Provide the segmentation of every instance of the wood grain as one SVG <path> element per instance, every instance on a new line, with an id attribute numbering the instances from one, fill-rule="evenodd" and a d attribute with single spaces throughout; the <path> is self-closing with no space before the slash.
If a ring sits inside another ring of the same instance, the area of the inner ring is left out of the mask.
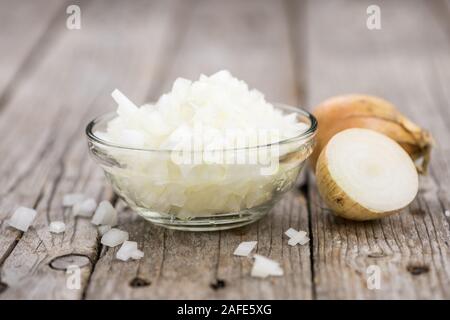
<path id="1" fill-rule="evenodd" d="M 0 61 L 0 202 L 0 299 L 282 299 L 450 299 L 450 218 L 443 213 L 450 208 L 450 156 L 449 128 L 450 76 L 449 1 L 379 1 L 383 29 L 371 31 L 366 28 L 366 10 L 371 1 L 280 1 L 261 0 L 239 1 L 172 0 L 166 1 L 79 1 L 82 13 L 82 30 L 67 30 L 65 24 L 67 2 L 0 1 L 0 34 L 2 50 Z M 415 202 L 400 215 L 372 222 L 354 223 L 334 217 L 322 203 L 311 174 L 283 198 L 268 216 L 256 223 L 236 230 L 211 233 L 188 233 L 158 228 L 140 218 L 113 195 L 100 170 L 87 155 L 84 127 L 92 117 L 115 107 L 109 93 L 117 87 L 138 104 L 155 99 L 168 90 L 178 76 L 196 79 L 202 73 L 209 74 L 224 68 L 266 94 L 267 99 L 310 108 L 332 95 L 355 92 L 374 94 L 390 100 L 416 122 L 431 130 L 437 142 L 432 158 L 430 175 L 422 178 L 420 193 Z M 88 219 L 76 218 L 60 205 L 63 195 L 70 192 L 82 192 L 98 199 L 112 199 L 120 213 L 120 228 L 127 231 L 146 253 L 141 261 L 122 262 L 115 259 L 116 248 L 102 248 L 96 230 Z M 256 251 L 280 262 L 285 272 L 283 277 L 260 280 L 250 277 L 251 259 L 232 256 L 240 241 L 258 240 Z M 37 208 L 38 216 L 28 232 L 23 233 L 8 227 L 6 220 L 19 205 Z M 308 231 L 312 240 L 307 246 L 289 247 L 283 232 L 290 227 Z M 65 268 L 72 263 L 81 267 L 81 289 L 68 290 Z M 367 290 L 367 270 L 369 265 L 379 265 L 382 277 L 380 290 Z M 46 229 L 52 220 L 65 220 L 68 230 L 62 235 L 50 235 Z"/>
<path id="2" fill-rule="evenodd" d="M 333 95 L 358 92 L 378 95 L 390 100 L 415 121 L 432 131 L 440 148 L 448 149 L 448 89 L 439 78 L 449 74 L 448 63 L 449 42 L 443 26 L 438 23 L 430 7 L 423 1 L 416 1 L 410 5 L 404 5 L 400 2 L 384 2 L 380 4 L 382 19 L 382 29 L 371 31 L 366 28 L 366 8 L 372 3 L 361 1 L 357 3 L 344 1 L 324 4 L 310 1 L 308 5 L 308 92 L 308 104 L 312 106 Z M 430 175 L 421 179 L 421 191 L 416 201 L 400 215 L 373 222 L 355 223 L 336 218 L 326 209 L 320 200 L 312 176 L 309 182 L 309 203 L 311 207 L 311 217 L 313 240 L 314 281 L 318 299 L 375 299 L 450 298 L 448 286 L 450 272 L 449 227 L 439 194 L 445 194 L 448 188 L 441 176 L 448 176 L 448 170 L 443 150 L 434 152 Z M 371 265 L 379 266 L 382 278 L 380 290 L 368 290 L 366 282 L 368 277 L 367 268 Z M 416 21 L 426 21 L 426 27 L 417 28 Z M 333 11 L 333 19 L 328 18 Z"/>

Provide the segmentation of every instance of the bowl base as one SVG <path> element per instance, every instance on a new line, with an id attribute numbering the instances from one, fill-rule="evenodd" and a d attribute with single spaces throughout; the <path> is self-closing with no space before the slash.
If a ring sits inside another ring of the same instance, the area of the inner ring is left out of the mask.
<path id="1" fill-rule="evenodd" d="M 174 216 L 162 215 L 156 212 L 150 211 L 148 209 L 136 208 L 135 209 L 142 217 L 156 225 L 170 229 L 185 231 L 203 232 L 204 231 L 215 231 L 231 229 L 241 227 L 254 222 L 258 220 L 264 216 L 272 209 L 273 205 L 271 204 L 244 210 L 237 212 L 207 216 L 203 216 L 186 219 L 181 219 Z"/>

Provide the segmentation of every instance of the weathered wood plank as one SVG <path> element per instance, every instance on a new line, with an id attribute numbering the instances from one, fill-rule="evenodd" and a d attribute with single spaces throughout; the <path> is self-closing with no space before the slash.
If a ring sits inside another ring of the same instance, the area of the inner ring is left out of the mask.
<path id="1" fill-rule="evenodd" d="M 431 169 L 432 174 L 422 179 L 420 193 L 416 201 L 400 215 L 373 222 L 357 223 L 333 217 L 320 200 L 312 178 L 310 182 L 309 196 L 313 239 L 314 281 L 318 298 L 362 299 L 371 298 L 383 299 L 450 298 L 449 282 L 450 278 L 449 224 L 443 213 L 443 203 L 448 209 L 448 200 L 439 199 L 438 194 L 448 194 L 448 109 L 449 99 L 448 82 L 450 74 L 448 55 L 450 49 L 447 35 L 424 0 L 406 4 L 399 2 L 381 2 L 382 30 L 371 31 L 366 28 L 366 8 L 373 3 L 366 1 L 335 1 L 326 3 L 309 1 L 308 6 L 308 54 L 309 70 L 307 78 L 308 84 L 308 105 L 313 106 L 328 97 L 338 94 L 360 92 L 378 95 L 392 101 L 404 112 L 417 122 L 431 130 L 442 149 L 434 153 Z M 382 280 L 380 290 L 368 290 L 366 283 L 367 276 L 366 271 L 369 265 L 380 266 Z"/>
<path id="2" fill-rule="evenodd" d="M 53 22 L 52 33 L 42 47 L 39 62 L 24 56 L 7 56 L 14 66 L 5 73 L 4 88 L 14 82 L 14 89 L 7 99 L 2 99 L 3 109 L 0 118 L 0 154 L 6 155 L 0 163 L 0 281 L 9 285 L 0 298 L 200 298 L 344 298 L 450 298 L 449 219 L 443 211 L 450 208 L 450 148 L 448 138 L 450 63 L 449 59 L 448 18 L 442 6 L 418 1 L 410 5 L 382 1 L 382 31 L 368 31 L 365 26 L 367 2 L 309 2 L 307 9 L 299 2 L 289 0 L 286 12 L 281 3 L 268 1 L 126 2 L 96 1 L 82 7 L 82 31 L 67 31 L 64 19 Z M 154 227 L 120 204 L 120 226 L 144 248 L 146 256 L 142 261 L 124 263 L 114 259 L 116 251 L 99 246 L 95 230 L 87 219 L 73 219 L 69 210 L 61 210 L 61 199 L 64 192 L 81 191 L 100 199 L 112 198 L 100 171 L 87 156 L 82 129 L 86 121 L 94 115 L 114 107 L 108 93 L 117 86 L 138 102 L 158 97 L 179 76 L 194 78 L 200 73 L 210 73 L 225 68 L 267 94 L 269 100 L 291 103 L 304 102 L 311 106 L 332 95 L 356 91 L 376 94 L 391 100 L 416 121 L 431 129 L 439 145 L 433 156 L 430 176 L 422 178 L 419 198 L 401 215 L 369 223 L 354 223 L 333 217 L 321 203 L 312 176 L 308 188 L 288 194 L 269 216 L 258 223 L 238 230 L 213 233 L 183 233 Z M 251 260 L 231 256 L 239 241 L 259 240 L 257 251 L 281 262 L 286 274 L 283 278 L 263 280 L 249 278 Z M 18 205 L 35 206 L 40 213 L 34 226 L 25 235 L 6 227 L 5 220 Z M 67 290 L 65 271 L 49 268 L 53 259 L 67 254 L 74 260 L 59 259 L 54 268 L 61 268 L 68 263 L 82 263 L 82 291 Z M 313 243 L 312 267 L 309 246 L 289 248 L 282 234 L 288 227 L 306 230 L 311 223 Z M 366 267 L 378 264 L 382 273 L 381 290 L 368 290 L 366 286 Z M 46 230 L 48 220 L 63 219 L 69 228 L 65 235 L 50 236 Z M 30 42 L 13 44 L 25 52 L 39 36 L 26 35 Z M 296 54 L 291 56 L 288 21 Z M 311 219 L 308 215 L 304 190 L 308 192 Z M 16 68 L 24 62 L 28 65 L 23 73 Z M 225 280 L 225 287 L 213 286 L 218 280 Z"/>
<path id="3" fill-rule="evenodd" d="M 64 2 L 54 0 L 36 1 L 27 0 L 23 1 L 0 1 L 0 37 L 2 45 L 2 52 L 0 62 L 0 110 L 11 95 L 15 85 L 26 76 L 31 69 L 38 64 L 43 49 L 48 48 L 47 41 L 51 40 L 53 33 L 57 28 L 56 23 L 64 23 L 65 15 L 65 9 Z"/>
<path id="4" fill-rule="evenodd" d="M 87 293 L 87 298 L 178 298 L 201 299 L 228 298 L 312 298 L 309 246 L 290 248 L 282 234 L 289 227 L 308 230 L 308 217 L 304 195 L 294 190 L 277 206 L 269 216 L 254 224 L 237 230 L 211 233 L 191 233 L 159 229 L 124 211 L 121 227 L 130 232 L 130 237 L 144 247 L 146 256 L 142 261 L 124 263 L 114 259 L 116 250 L 107 250 L 96 265 Z M 289 41 L 286 13 L 282 3 L 271 1 L 203 1 L 192 3 L 183 11 L 185 16 L 178 22 L 184 33 L 179 36 L 179 45 L 174 47 L 173 60 L 168 60 L 164 83 L 151 94 L 151 98 L 155 98 L 168 89 L 177 76 L 197 79 L 200 73 L 210 74 L 221 69 L 228 69 L 236 76 L 249 82 L 250 86 L 255 87 L 266 93 L 269 100 L 294 103 L 298 100 Z M 286 273 L 285 277 L 263 280 L 249 277 L 252 263 L 250 259 L 235 257 L 231 254 L 238 244 L 246 240 L 258 240 L 257 252 L 280 261 Z M 143 287 L 132 287 L 136 283 L 148 284 Z M 216 285 L 218 280 L 225 283 L 224 288 Z"/>
<path id="5" fill-rule="evenodd" d="M 135 1 L 132 6 L 122 1 L 97 1 L 85 7 L 81 4 L 82 16 L 82 29 L 77 31 L 62 30 L 52 49 L 35 71 L 27 77 L 15 91 L 0 117 L 0 132 L 4 138 L 0 144 L 0 153 L 8 155 L 0 166 L 2 181 L 1 187 L 0 217 L 3 222 L 18 205 L 35 206 L 39 213 L 32 228 L 24 234 L 12 230 L 2 223 L 0 234 L 2 253 L 1 281 L 7 284 L 9 288 L 0 295 L 1 299 L 14 298 L 81 298 L 92 267 L 97 258 L 98 242 L 96 230 L 89 220 L 80 218 L 74 219 L 70 212 L 61 208 L 62 194 L 70 192 L 79 191 L 99 199 L 107 196 L 108 190 L 103 191 L 105 185 L 100 170 L 87 156 L 84 128 L 88 120 L 113 105 L 109 93 L 118 86 L 138 101 L 145 97 L 149 87 L 158 80 L 157 68 L 160 56 L 164 54 L 165 40 L 170 34 L 169 25 L 173 23 L 171 13 L 174 1 L 151 3 L 144 1 Z M 53 259 L 66 254 L 77 254 L 88 257 L 91 262 L 82 269 L 82 290 L 67 290 L 65 271 L 52 269 L 49 264 Z M 64 220 L 69 227 L 64 235 L 51 235 L 46 231 L 49 220 Z"/>

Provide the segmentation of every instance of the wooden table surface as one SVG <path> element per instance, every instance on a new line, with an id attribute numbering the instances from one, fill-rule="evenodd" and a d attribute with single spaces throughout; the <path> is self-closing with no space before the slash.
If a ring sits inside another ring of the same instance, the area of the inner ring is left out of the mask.
<path id="1" fill-rule="evenodd" d="M 381 9 L 381 31 L 366 28 L 367 8 L 374 1 L 272 1 L 268 0 L 230 1 L 113 1 L 1 0 L 0 8 L 0 299 L 124 299 L 131 298 L 214 299 L 218 298 L 249 299 L 450 299 L 450 229 L 445 210 L 450 208 L 450 1 L 376 1 Z M 117 87 L 139 104 L 153 100 L 168 90 L 176 77 L 197 78 L 200 73 L 210 74 L 224 68 L 266 94 L 267 99 L 309 108 L 332 95 L 357 92 L 379 95 L 391 101 L 416 122 L 431 130 L 437 142 L 429 175 L 421 178 L 419 197 L 401 214 L 373 222 L 357 223 L 336 218 L 322 205 L 312 174 L 306 174 L 299 187 L 287 194 L 269 215 L 256 223 L 237 230 L 206 233 L 189 233 L 158 228 L 140 218 L 113 195 L 100 169 L 88 156 L 84 128 L 91 117 L 116 108 L 109 94 Z M 69 210 L 61 208 L 63 194 L 81 192 L 101 200 L 111 199 L 120 211 L 120 225 L 146 252 L 141 261 L 122 262 L 115 259 L 116 250 L 102 247 L 95 227 L 86 218 L 74 218 Z M 258 240 L 257 252 L 279 261 L 286 274 L 282 277 L 259 279 L 250 277 L 251 259 L 234 257 L 231 252 L 244 240 Z M 37 208 L 38 215 L 32 227 L 24 233 L 8 227 L 6 221 L 19 205 Z M 290 247 L 282 233 L 290 227 L 307 231 L 311 238 L 309 245 Z M 81 30 L 66 29 L 66 7 L 74 2 L 81 7 Z M 66 266 L 71 264 L 81 266 L 81 289 L 67 289 Z M 377 265 L 381 273 L 380 290 L 369 290 L 367 286 L 367 267 Z M 69 228 L 63 235 L 50 235 L 46 228 L 51 220 L 64 220 Z"/>

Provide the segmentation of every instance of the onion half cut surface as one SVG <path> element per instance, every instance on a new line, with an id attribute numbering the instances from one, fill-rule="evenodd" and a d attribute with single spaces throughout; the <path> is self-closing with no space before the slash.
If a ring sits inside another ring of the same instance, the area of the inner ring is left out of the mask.
<path id="1" fill-rule="evenodd" d="M 324 201 L 335 214 L 348 219 L 357 220 L 368 220 L 380 218 L 397 212 L 413 201 L 418 191 L 418 175 L 414 163 L 404 149 L 396 142 L 390 138 L 373 130 L 356 128 L 352 128 L 340 132 L 333 137 L 322 151 L 319 157 L 316 169 L 318 190 Z"/>

